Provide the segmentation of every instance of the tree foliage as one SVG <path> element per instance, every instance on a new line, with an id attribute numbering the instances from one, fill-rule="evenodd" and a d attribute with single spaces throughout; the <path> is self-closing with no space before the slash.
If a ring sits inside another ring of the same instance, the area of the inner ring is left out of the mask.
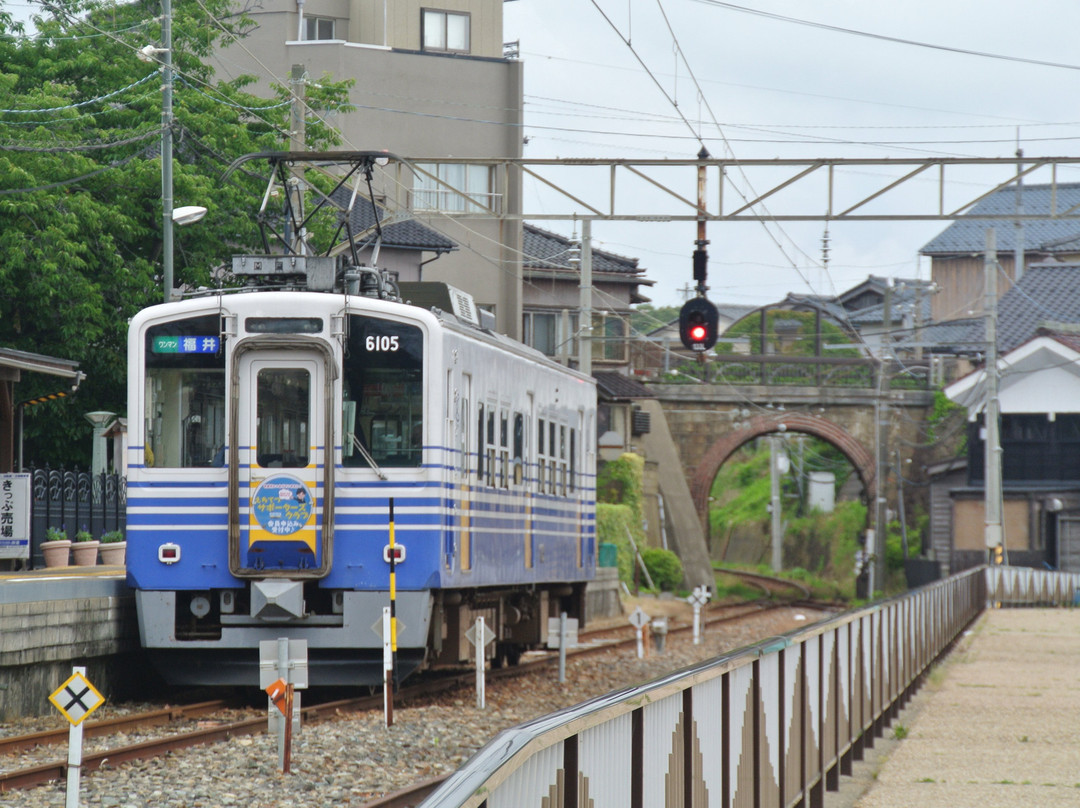
<path id="1" fill-rule="evenodd" d="M 642 552 L 642 558 L 653 582 L 660 591 L 671 592 L 681 585 L 683 578 L 683 568 L 680 560 L 674 552 L 665 549 L 653 547 L 647 547 Z"/>
<path id="2" fill-rule="evenodd" d="M 141 308 L 161 301 L 162 209 L 161 149 L 162 81 L 159 65 L 136 59 L 138 49 L 161 42 L 160 9 L 156 3 L 105 4 L 83 0 L 61 0 L 35 19 L 33 36 L 0 7 L 0 346 L 78 361 L 87 376 L 76 397 L 26 409 L 24 444 L 27 462 L 86 466 L 90 453 L 90 431 L 81 414 L 93 410 L 126 411 L 126 321 Z M 173 11 L 174 115 L 174 203 L 207 206 L 209 215 L 195 227 L 174 231 L 176 285 L 208 285 L 213 268 L 229 260 L 230 253 L 258 248 L 254 214 L 263 182 L 252 172 L 234 172 L 223 182 L 224 169 L 236 158 L 252 152 L 287 148 L 288 99 L 284 87 L 269 101 L 246 92 L 252 77 L 217 82 L 205 61 L 223 37 L 241 37 L 250 23 L 241 15 L 232 15 L 227 0 L 209 0 L 196 4 L 177 4 Z M 320 82 L 308 103 L 344 110 L 348 83 Z M 31 398 L 66 387 L 56 378 L 27 373 L 18 387 L 19 398 Z M 333 132 L 315 120 L 308 129 L 310 149 L 333 145 Z"/>
<path id="3" fill-rule="evenodd" d="M 678 318 L 682 306 L 657 306 L 647 303 L 636 307 L 630 317 L 630 323 L 634 333 L 647 334 L 669 323 Z"/>

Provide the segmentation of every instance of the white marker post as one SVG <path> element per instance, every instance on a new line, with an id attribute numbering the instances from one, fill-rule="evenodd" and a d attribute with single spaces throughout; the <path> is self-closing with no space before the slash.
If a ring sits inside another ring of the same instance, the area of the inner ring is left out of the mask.
<path id="1" fill-rule="evenodd" d="M 565 674 L 566 658 L 567 632 L 567 616 L 566 612 L 561 612 L 559 620 L 559 650 L 558 673 L 558 683 L 565 683 L 566 678 Z"/>
<path id="2" fill-rule="evenodd" d="M 710 596 L 709 590 L 703 586 L 697 586 L 687 599 L 693 608 L 693 644 L 698 646 L 701 642 L 701 611 L 704 605 L 708 603 Z"/>
<path id="3" fill-rule="evenodd" d="M 385 726 L 389 729 L 393 724 L 393 677 L 394 657 L 391 639 L 391 607 L 383 607 L 383 656 L 384 706 Z"/>
<path id="4" fill-rule="evenodd" d="M 308 656 L 307 641 L 282 637 L 275 640 L 262 640 L 259 644 L 260 660 L 259 665 L 260 685 L 268 696 L 268 730 L 277 735 L 279 770 L 287 774 L 291 772 L 291 750 L 293 737 L 300 729 L 299 719 L 301 694 L 295 691 L 308 688 Z"/>
<path id="5" fill-rule="evenodd" d="M 106 700 L 85 677 L 86 667 L 73 667 L 73 674 L 48 699 L 70 721 L 66 800 L 66 808 L 79 808 L 80 777 L 83 748 L 83 732 L 82 721 Z"/>
<path id="6" fill-rule="evenodd" d="M 578 646 L 578 620 L 574 618 L 568 618 L 566 612 L 561 612 L 559 618 L 549 618 L 548 627 L 547 648 L 552 649 L 558 649 L 559 653 L 558 682 L 563 684 L 566 679 L 566 654 L 568 650 Z"/>
<path id="7" fill-rule="evenodd" d="M 486 627 L 484 618 L 480 616 L 476 618 L 476 623 L 465 632 L 465 636 L 468 641 L 474 644 L 476 651 L 476 671 L 477 705 L 478 709 L 485 709 L 486 704 L 485 685 L 485 647 L 496 639 L 496 635 Z"/>
<path id="8" fill-rule="evenodd" d="M 479 709 L 485 709 L 486 705 L 485 649 L 485 617 L 479 616 L 476 623 L 476 640 L 475 644 L 476 654 L 476 673 L 477 705 Z"/>
<path id="9" fill-rule="evenodd" d="M 650 619 L 646 613 L 639 607 L 634 610 L 629 617 L 629 622 L 636 628 L 637 644 L 637 659 L 644 659 L 644 628 L 650 623 Z"/>

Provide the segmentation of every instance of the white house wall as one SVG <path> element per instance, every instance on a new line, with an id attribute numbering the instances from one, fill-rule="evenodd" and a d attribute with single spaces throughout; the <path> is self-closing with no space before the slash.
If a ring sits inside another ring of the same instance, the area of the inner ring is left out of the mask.
<path id="1" fill-rule="evenodd" d="M 1001 413 L 1080 413 L 1080 378 L 1076 374 L 1076 365 L 1048 365 L 1035 372 L 1024 372 L 1011 374 L 1007 370 L 1002 379 L 999 394 L 1000 409 Z M 1057 357 L 1047 357 L 1048 361 L 1062 361 Z"/>

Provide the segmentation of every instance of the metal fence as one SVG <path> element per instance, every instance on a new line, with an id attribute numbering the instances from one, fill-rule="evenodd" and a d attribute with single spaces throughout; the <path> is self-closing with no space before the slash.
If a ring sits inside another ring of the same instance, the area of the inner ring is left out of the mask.
<path id="1" fill-rule="evenodd" d="M 685 808 L 776 808 L 795 804 L 822 806 L 825 790 L 833 790 L 911 696 L 929 666 L 985 608 L 988 600 L 1018 604 L 1072 604 L 1080 587 L 1080 575 L 985 567 L 965 572 L 902 596 L 726 655 L 646 684 L 613 693 L 500 733 L 421 804 L 422 808 L 650 808 L 664 805 Z"/>
<path id="2" fill-rule="evenodd" d="M 927 365 L 890 363 L 884 365 L 876 359 L 789 356 L 772 354 L 747 356 L 732 354 L 716 354 L 709 357 L 707 366 L 680 364 L 676 378 L 666 379 L 665 383 L 694 383 L 702 381 L 738 385 L 809 386 L 860 389 L 875 389 L 879 383 L 878 374 L 884 372 L 886 376 L 882 382 L 888 389 L 903 390 L 930 390 L 930 370 Z"/>
<path id="3" fill-rule="evenodd" d="M 36 569 L 44 565 L 40 547 L 50 526 L 61 530 L 71 539 L 78 530 L 87 530 L 96 538 L 111 530 L 126 530 L 126 478 L 116 474 L 101 473 L 96 475 L 86 472 L 44 468 L 27 470 L 31 475 L 31 566 Z"/>

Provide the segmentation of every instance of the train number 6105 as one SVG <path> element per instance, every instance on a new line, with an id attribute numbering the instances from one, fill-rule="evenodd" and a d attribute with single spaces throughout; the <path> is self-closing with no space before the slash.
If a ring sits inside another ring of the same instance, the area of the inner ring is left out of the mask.
<path id="1" fill-rule="evenodd" d="M 393 352 L 399 350 L 399 337 L 396 335 L 382 336 L 370 335 L 366 337 L 365 344 L 366 350 L 370 352 Z"/>

